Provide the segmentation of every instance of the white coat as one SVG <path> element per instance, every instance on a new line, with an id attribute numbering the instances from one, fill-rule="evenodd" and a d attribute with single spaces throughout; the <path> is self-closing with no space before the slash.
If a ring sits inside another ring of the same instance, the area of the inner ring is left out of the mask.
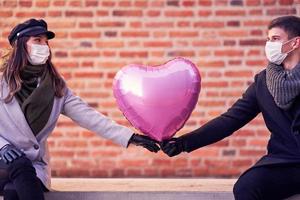
<path id="1" fill-rule="evenodd" d="M 8 93 L 8 84 L 4 80 L 0 84 L 0 148 L 7 144 L 11 144 L 22 150 L 30 160 L 31 160 L 39 178 L 49 190 L 51 185 L 51 171 L 49 163 L 49 154 L 47 144 L 47 139 L 55 127 L 60 114 L 62 114 L 70 118 L 80 126 L 94 132 L 100 136 L 110 140 L 124 147 L 128 147 L 128 142 L 133 133 L 133 131 L 123 126 L 117 124 L 91 107 L 77 96 L 75 96 L 69 88 L 66 88 L 66 92 L 64 96 L 60 98 L 55 97 L 51 114 L 47 123 L 43 129 L 35 136 L 27 122 L 23 113 L 16 99 L 14 97 L 10 103 L 6 104 L 4 100 Z"/>

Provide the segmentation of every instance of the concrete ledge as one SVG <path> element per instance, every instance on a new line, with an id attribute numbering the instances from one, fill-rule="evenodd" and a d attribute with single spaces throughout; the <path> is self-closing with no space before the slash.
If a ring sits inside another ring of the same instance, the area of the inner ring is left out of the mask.
<path id="1" fill-rule="evenodd" d="M 119 179 L 64 179 L 58 178 L 52 180 L 52 188 L 61 192 L 52 192 L 46 195 L 47 200 L 61 199 L 66 200 L 76 199 L 89 200 L 99 199 L 104 200 L 120 199 L 121 200 L 177 200 L 185 199 L 194 200 L 214 200 L 218 199 L 227 200 L 233 200 L 232 189 L 232 185 L 235 183 L 236 179 L 138 179 L 140 178 L 132 179 L 125 178 Z"/>
<path id="2" fill-rule="evenodd" d="M 93 200 L 97 199 L 106 200 L 165 200 L 179 200 L 183 199 L 196 200 L 234 200 L 232 189 L 233 185 L 236 181 L 236 179 L 196 179 L 192 178 L 172 179 L 158 179 L 148 178 L 138 179 L 140 178 L 132 179 L 125 178 L 119 179 L 107 179 L 75 178 L 54 178 L 52 181 L 52 188 L 55 190 L 45 194 L 46 200 Z M 290 200 L 300 200 L 300 194 L 287 199 Z"/>

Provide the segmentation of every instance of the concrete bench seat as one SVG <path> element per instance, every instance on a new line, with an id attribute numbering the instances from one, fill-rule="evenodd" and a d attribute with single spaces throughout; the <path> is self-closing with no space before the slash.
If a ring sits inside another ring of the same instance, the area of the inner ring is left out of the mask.
<path id="1" fill-rule="evenodd" d="M 98 178 L 52 178 L 52 185 L 53 191 L 46 193 L 46 200 L 95 200 L 99 199 L 104 200 L 178 200 L 186 199 L 191 200 L 234 200 L 232 189 L 233 185 L 236 181 L 236 179 L 209 179 L 187 178 L 166 179 L 156 178 L 123 178 L 119 179 L 105 178 L 104 179 Z M 287 199 L 290 200 L 300 200 L 300 194 Z"/>
<path id="2" fill-rule="evenodd" d="M 202 199 L 209 200 L 219 199 L 226 200 L 233 200 L 232 187 L 236 180 L 234 179 L 157 179 L 141 179 L 137 178 L 133 179 L 126 178 L 116 179 L 53 179 L 52 184 L 53 189 L 61 192 L 53 192 L 47 195 L 47 200 L 58 199 L 70 200 L 72 199 L 93 200 L 97 199 L 106 200 L 163 200 L 176 200 L 187 199 L 192 200 L 196 199 L 198 200 Z M 68 195 L 64 194 L 66 191 Z"/>

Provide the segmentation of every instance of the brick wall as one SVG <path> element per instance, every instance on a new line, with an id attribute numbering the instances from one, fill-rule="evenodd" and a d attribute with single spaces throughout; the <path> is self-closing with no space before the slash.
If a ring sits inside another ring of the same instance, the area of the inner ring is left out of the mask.
<path id="1" fill-rule="evenodd" d="M 186 57 L 198 65 L 202 78 L 202 89 L 197 107 L 183 129 L 176 136 L 180 135 L 198 127 L 228 109 L 253 80 L 253 75 L 263 69 L 266 63 L 263 47 L 266 37 L 266 26 L 271 19 L 286 14 L 300 15 L 300 0 L 170 0 L 121 0 L 117 1 L 75 0 L 42 0 L 26 1 L 0 0 L 0 47 L 2 51 L 8 47 L 7 36 L 11 28 L 17 23 L 32 17 L 46 19 L 50 29 L 56 33 L 56 38 L 50 41 L 55 64 L 73 90 L 93 107 L 120 123 L 131 127 L 118 109 L 112 94 L 112 83 L 115 73 L 123 66 L 130 63 L 159 64 L 178 56 Z M 213 145 L 201 149 L 189 154 L 183 154 L 174 158 L 169 158 L 162 153 L 152 154 L 138 147 L 122 148 L 76 125 L 66 117 L 61 117 L 55 130 L 49 139 L 49 144 L 52 157 L 53 172 L 55 176 L 127 177 L 148 177 L 185 176 L 189 177 L 206 176 L 236 176 L 253 164 L 264 153 L 269 135 L 260 116 L 233 135 Z"/>

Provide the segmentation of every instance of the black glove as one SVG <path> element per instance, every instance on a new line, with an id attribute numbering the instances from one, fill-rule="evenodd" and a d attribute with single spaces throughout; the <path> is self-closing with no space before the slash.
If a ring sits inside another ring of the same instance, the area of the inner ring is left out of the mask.
<path id="1" fill-rule="evenodd" d="M 170 157 L 176 156 L 176 155 L 180 154 L 180 153 L 185 151 L 184 148 L 183 139 L 180 137 L 176 138 L 173 138 L 169 140 L 164 141 L 160 143 L 160 148 L 161 146 L 162 151 Z"/>
<path id="2" fill-rule="evenodd" d="M 158 146 L 156 141 L 147 136 L 135 134 L 133 134 L 129 141 L 129 144 L 133 144 L 139 146 L 141 146 L 147 149 L 152 152 L 156 152 L 155 153 L 159 151 L 160 150 L 159 146 Z"/>
<path id="3" fill-rule="evenodd" d="M 8 144 L 6 145 L 0 149 L 0 158 L 7 164 L 11 163 L 15 160 L 24 155 L 25 155 L 25 154 L 14 146 L 10 144 Z"/>

